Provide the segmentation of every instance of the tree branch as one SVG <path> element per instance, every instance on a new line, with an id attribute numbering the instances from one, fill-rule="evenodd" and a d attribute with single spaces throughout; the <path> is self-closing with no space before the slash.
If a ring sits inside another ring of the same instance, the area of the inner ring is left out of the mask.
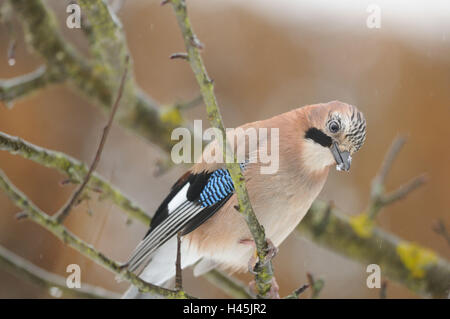
<path id="1" fill-rule="evenodd" d="M 307 277 L 309 284 L 308 286 L 311 288 L 311 299 L 317 299 L 324 286 L 324 280 L 322 279 L 318 279 L 317 281 L 311 273 L 307 273 Z"/>
<path id="2" fill-rule="evenodd" d="M 176 270 L 175 281 L 175 289 L 178 290 L 182 290 L 183 286 L 182 276 L 181 257 L 181 232 L 178 232 L 176 236 L 177 243 L 176 258 L 175 266 Z"/>
<path id="3" fill-rule="evenodd" d="M 444 238 L 444 239 L 450 247 L 450 234 L 447 229 L 442 219 L 438 219 L 434 224 L 432 228 L 434 232 Z"/>
<path id="4" fill-rule="evenodd" d="M 48 70 L 46 66 L 42 66 L 34 71 L 24 75 L 9 79 L 0 79 L 0 100 L 4 102 L 7 107 L 11 107 L 13 102 L 21 98 L 25 97 L 39 89 L 40 89 L 51 83 L 59 82 L 59 77 L 55 74 Z"/>
<path id="5" fill-rule="evenodd" d="M 374 184 L 384 185 L 384 183 L 396 157 L 406 142 L 406 136 L 397 136 L 393 141 L 385 157 L 378 173 L 374 180 Z M 374 191 L 378 188 L 374 187 Z"/>
<path id="6" fill-rule="evenodd" d="M 309 285 L 307 284 L 305 284 L 300 287 L 284 298 L 285 299 L 299 299 L 301 294 L 308 288 L 309 288 Z"/>
<path id="7" fill-rule="evenodd" d="M 108 291 L 100 287 L 93 286 L 88 284 L 83 284 L 81 288 L 74 289 L 68 288 L 64 277 L 51 273 L 33 264 L 21 257 L 14 254 L 0 245 L 0 267 L 21 279 L 26 279 L 38 286 L 40 286 L 48 290 L 52 288 L 57 288 L 63 292 L 64 296 L 79 298 L 108 298 L 115 299 L 120 298 L 119 294 Z"/>
<path id="8" fill-rule="evenodd" d="M 386 206 L 391 204 L 399 200 L 403 199 L 410 193 L 421 186 L 425 184 L 427 180 L 427 176 L 424 174 L 421 175 L 416 177 L 412 179 L 412 180 L 405 184 L 400 186 L 397 190 L 391 192 L 391 193 L 384 195 L 381 199 L 381 204 L 382 206 Z"/>
<path id="9" fill-rule="evenodd" d="M 223 154 L 226 165 L 233 181 L 238 201 L 239 211 L 245 219 L 252 235 L 256 246 L 259 261 L 257 264 L 255 278 L 258 295 L 265 297 L 269 292 L 273 275 L 272 262 L 266 258 L 268 246 L 265 236 L 265 232 L 263 228 L 259 223 L 252 208 L 241 169 L 235 158 L 230 161 L 227 155 L 228 145 L 226 138 L 226 134 L 223 122 L 215 95 L 213 81 L 209 78 L 198 49 L 202 46 L 192 29 L 190 21 L 187 15 L 187 9 L 184 0 L 170 0 L 182 33 L 188 56 L 188 60 L 190 64 L 201 91 L 211 125 L 217 129 L 222 133 L 223 140 L 222 145 Z"/>
<path id="10" fill-rule="evenodd" d="M 425 174 L 420 175 L 404 185 L 401 186 L 396 190 L 388 194 L 385 191 L 385 181 L 395 159 L 406 142 L 406 138 L 402 136 L 399 136 L 395 138 L 386 154 L 379 171 L 372 181 L 371 190 L 371 196 L 368 207 L 366 211 L 370 220 L 374 220 L 383 207 L 384 207 L 407 196 L 408 194 L 424 184 L 427 179 Z"/>
<path id="11" fill-rule="evenodd" d="M 67 230 L 65 227 L 50 216 L 43 212 L 36 206 L 21 192 L 11 183 L 0 169 L 0 187 L 17 206 L 27 213 L 27 218 L 46 229 L 66 244 L 100 265 L 130 282 L 137 287 L 143 292 L 156 294 L 168 298 L 193 298 L 183 291 L 175 291 L 167 289 L 145 282 L 133 273 L 128 271 L 123 267 L 96 250 L 90 245 L 86 243 Z"/>

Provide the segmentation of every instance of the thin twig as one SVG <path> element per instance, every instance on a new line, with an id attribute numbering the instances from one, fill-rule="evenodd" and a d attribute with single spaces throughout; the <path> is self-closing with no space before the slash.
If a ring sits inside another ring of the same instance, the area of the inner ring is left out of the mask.
<path id="1" fill-rule="evenodd" d="M 449 246 L 450 246 L 450 234 L 447 229 L 442 219 L 438 219 L 433 226 L 433 231 L 437 234 L 441 236 L 445 239 Z"/>
<path id="2" fill-rule="evenodd" d="M 13 67 L 16 63 L 15 56 L 17 41 L 16 29 L 13 23 L 13 17 L 11 7 L 8 2 L 4 2 L 1 6 L 0 11 L 0 15 L 1 23 L 5 24 L 7 31 L 8 36 L 9 34 L 9 41 L 7 53 L 8 64 Z"/>
<path id="3" fill-rule="evenodd" d="M 189 58 L 187 53 L 181 52 L 183 53 L 174 53 L 169 56 L 170 59 L 181 59 L 188 60 Z"/>
<path id="4" fill-rule="evenodd" d="M 176 267 L 175 285 L 175 289 L 178 290 L 182 290 L 183 285 L 182 282 L 182 277 L 181 258 L 181 234 L 179 231 L 177 234 L 177 251 L 175 267 Z"/>
<path id="5" fill-rule="evenodd" d="M 317 299 L 320 293 L 324 286 L 324 280 L 322 279 L 317 279 L 317 281 L 311 273 L 307 273 L 307 277 L 309 284 L 310 289 L 311 287 L 311 299 Z"/>
<path id="6" fill-rule="evenodd" d="M 422 175 L 416 177 L 407 183 L 401 186 L 396 190 L 390 193 L 383 196 L 382 196 L 381 200 L 381 204 L 382 206 L 386 206 L 391 204 L 406 197 L 407 195 L 427 182 L 427 178 L 426 174 L 422 174 Z"/>
<path id="7" fill-rule="evenodd" d="M 12 78 L 8 79 L 0 79 L 0 100 L 4 102 L 8 108 L 11 108 L 13 102 L 25 97 L 37 90 L 42 88 L 48 84 L 57 82 L 60 80 L 56 74 L 52 72 L 45 66 L 42 66 L 37 69 L 27 74 Z"/>
<path id="8" fill-rule="evenodd" d="M 61 223 L 66 219 L 73 207 L 77 202 L 84 189 L 88 183 L 90 178 L 92 174 L 95 170 L 100 160 L 101 155 L 107 138 L 110 130 L 117 110 L 121 99 L 128 70 L 128 56 L 125 63 L 125 69 L 122 76 L 117 97 L 113 105 L 107 124 L 104 128 L 102 136 L 97 150 L 93 161 L 89 168 L 88 172 L 85 177 L 83 181 L 78 188 L 73 194 L 66 205 L 55 216 L 56 220 Z"/>
<path id="9" fill-rule="evenodd" d="M 12 40 L 11 38 L 8 48 L 7 56 L 8 60 L 8 64 L 11 66 L 14 66 L 16 62 L 15 55 L 17 43 L 15 38 L 13 38 Z"/>
<path id="10" fill-rule="evenodd" d="M 284 298 L 285 299 L 299 299 L 301 294 L 305 291 L 307 291 L 305 290 L 311 286 L 309 284 L 305 284 L 303 285 Z"/>
<path id="11" fill-rule="evenodd" d="M 111 298 L 115 299 L 120 297 L 120 295 L 109 291 L 103 288 L 83 283 L 81 288 L 74 289 L 67 286 L 65 278 L 47 271 L 35 265 L 21 257 L 0 246 L 0 267 L 8 272 L 21 279 L 26 279 L 33 283 L 46 289 L 47 289 L 49 293 L 51 288 L 57 288 L 63 293 L 63 297 L 90 298 Z"/>
<path id="12" fill-rule="evenodd" d="M 376 177 L 376 178 L 380 184 L 384 184 L 385 181 L 390 169 L 391 169 L 392 165 L 398 154 L 406 142 L 406 140 L 407 140 L 405 136 L 397 136 L 393 141 L 390 147 L 388 152 L 386 154 L 384 159 L 377 176 Z"/>
<path id="13" fill-rule="evenodd" d="M 184 0 L 171 0 L 170 2 L 173 8 L 180 28 L 182 33 L 190 64 L 201 91 L 206 107 L 211 126 L 219 130 L 225 140 L 222 144 L 222 151 L 226 166 L 232 178 L 238 201 L 239 211 L 243 216 L 246 221 L 253 238 L 256 245 L 259 266 L 256 272 L 255 279 L 258 295 L 263 298 L 267 296 L 270 290 L 272 282 L 273 272 L 272 264 L 270 259 L 266 258 L 268 245 L 265 235 L 265 231 L 258 221 L 251 205 L 240 165 L 237 163 L 236 158 L 230 160 L 228 157 L 231 152 L 228 152 L 229 146 L 226 140 L 225 129 L 214 91 L 214 86 L 213 82 L 208 75 L 199 51 L 203 46 L 196 36 L 192 29 L 187 13 L 186 5 Z"/>
<path id="14" fill-rule="evenodd" d="M 385 191 L 385 183 L 386 179 L 395 159 L 406 142 L 406 138 L 402 136 L 397 136 L 392 143 L 384 158 L 383 162 L 377 174 L 374 178 L 371 185 L 371 194 L 369 203 L 367 209 L 366 209 L 369 219 L 374 220 L 383 207 L 401 199 L 425 183 L 427 179 L 425 174 L 420 175 L 409 182 L 401 186 L 396 190 L 388 194 Z"/>

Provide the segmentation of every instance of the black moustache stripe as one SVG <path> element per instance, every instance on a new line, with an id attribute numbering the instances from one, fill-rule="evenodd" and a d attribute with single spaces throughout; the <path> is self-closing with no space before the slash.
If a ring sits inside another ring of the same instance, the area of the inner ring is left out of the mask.
<path id="1" fill-rule="evenodd" d="M 310 139 L 324 147 L 330 147 L 332 144 L 332 138 L 319 129 L 312 127 L 307 130 L 305 134 L 305 138 Z"/>

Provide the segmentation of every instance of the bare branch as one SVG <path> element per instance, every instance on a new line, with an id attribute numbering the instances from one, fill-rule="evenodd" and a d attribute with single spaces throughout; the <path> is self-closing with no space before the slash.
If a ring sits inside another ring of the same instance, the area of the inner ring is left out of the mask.
<path id="1" fill-rule="evenodd" d="M 181 232 L 178 232 L 177 235 L 177 251 L 175 267 L 176 267 L 175 285 L 175 289 L 178 290 L 182 290 L 183 285 L 182 282 L 182 277 L 181 258 Z"/>
<path id="2" fill-rule="evenodd" d="M 186 53 L 175 53 L 171 54 L 169 58 L 172 59 L 180 59 L 189 60 L 188 54 Z"/>
<path id="3" fill-rule="evenodd" d="M 378 173 L 372 181 L 371 190 L 371 195 L 367 210 L 367 213 L 370 220 L 374 220 L 383 207 L 403 198 L 411 192 L 421 186 L 426 182 L 426 176 L 423 174 L 415 178 L 407 184 L 403 185 L 396 190 L 389 194 L 385 194 L 385 181 L 395 159 L 399 152 L 406 142 L 406 138 L 399 136 L 394 139 L 384 159 L 380 169 Z"/>
<path id="4" fill-rule="evenodd" d="M 239 207 L 239 211 L 245 219 L 255 241 L 259 262 L 257 272 L 255 276 L 256 285 L 258 293 L 261 297 L 265 297 L 271 289 L 271 280 L 273 276 L 273 270 L 271 260 L 266 258 L 268 245 L 265 236 L 265 231 L 258 221 L 251 205 L 241 169 L 235 158 L 232 162 L 227 159 L 227 154 L 231 154 L 227 151 L 228 145 L 223 122 L 215 95 L 213 83 L 208 75 L 198 49 L 203 47 L 193 31 L 187 13 L 186 5 L 184 0 L 170 0 L 173 8 L 180 28 L 183 36 L 190 64 L 201 91 L 206 107 L 209 119 L 212 126 L 220 130 L 225 140 L 223 144 L 223 154 L 226 165 L 233 181 L 238 200 Z"/>
<path id="5" fill-rule="evenodd" d="M 1 4 L 0 12 L 1 18 L 0 16 L 1 23 L 5 24 L 9 38 L 8 48 L 7 53 L 7 57 L 9 66 L 14 66 L 16 62 L 15 57 L 16 48 L 17 44 L 17 40 L 16 31 L 13 23 L 11 6 L 6 2 Z"/>
<path id="6" fill-rule="evenodd" d="M 307 284 L 304 284 L 289 295 L 284 298 L 285 299 L 299 299 L 301 294 L 308 288 L 311 287 Z"/>
<path id="7" fill-rule="evenodd" d="M 324 280 L 322 279 L 318 279 L 317 281 L 311 273 L 307 273 L 307 277 L 309 284 L 310 289 L 311 287 L 311 299 L 317 299 L 324 286 Z"/>
<path id="8" fill-rule="evenodd" d="M 395 159 L 402 148 L 406 142 L 406 137 L 402 136 L 397 136 L 392 143 L 387 153 L 386 154 L 382 164 L 378 173 L 375 179 L 379 183 L 383 185 L 389 172 L 392 166 Z"/>
<path id="9" fill-rule="evenodd" d="M 381 204 L 382 206 L 386 206 L 404 198 L 410 193 L 424 184 L 425 184 L 427 180 L 427 176 L 424 174 L 419 176 L 418 176 L 413 179 L 407 183 L 401 186 L 396 190 L 390 193 L 383 196 L 382 196 L 381 200 Z"/>
<path id="10" fill-rule="evenodd" d="M 72 208 L 77 202 L 84 189 L 87 185 L 92 174 L 95 170 L 100 160 L 101 155 L 112 124 L 121 99 L 127 74 L 128 68 L 127 63 L 120 82 L 119 90 L 106 126 L 104 128 L 102 136 L 96 153 L 93 161 L 89 168 L 88 172 L 85 176 L 83 181 L 77 190 L 73 194 L 66 205 L 54 216 L 58 222 L 62 223 L 69 214 Z"/>
<path id="11" fill-rule="evenodd" d="M 27 96 L 31 93 L 46 86 L 47 84 L 58 82 L 59 78 L 54 74 L 48 70 L 46 66 L 42 66 L 30 73 L 24 75 L 9 79 L 0 79 L 0 100 L 4 102 L 7 107 L 11 108 L 13 102 L 19 99 Z"/>
<path id="12" fill-rule="evenodd" d="M 79 298 L 111 298 L 115 299 L 120 297 L 120 295 L 109 291 L 103 288 L 94 286 L 87 284 L 83 284 L 81 288 L 73 289 L 67 287 L 66 280 L 65 278 L 47 271 L 33 264 L 21 257 L 14 254 L 0 245 L 0 267 L 8 272 L 21 279 L 26 279 L 36 285 L 43 287 L 48 290 L 52 288 L 56 288 L 63 292 L 63 297 L 67 296 Z"/>
<path id="13" fill-rule="evenodd" d="M 433 226 L 433 231 L 437 234 L 443 237 L 450 246 L 450 234 L 445 226 L 445 225 L 442 219 L 439 219 L 438 222 L 437 220 Z"/>

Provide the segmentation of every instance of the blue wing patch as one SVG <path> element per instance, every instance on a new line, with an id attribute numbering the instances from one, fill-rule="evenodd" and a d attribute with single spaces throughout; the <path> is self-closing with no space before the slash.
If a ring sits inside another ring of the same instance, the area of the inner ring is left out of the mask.
<path id="1" fill-rule="evenodd" d="M 222 200 L 234 191 L 234 188 L 232 180 L 228 170 L 224 169 L 218 169 L 211 174 L 206 185 L 200 194 L 199 202 L 201 203 L 202 207 L 206 207 L 211 206 Z"/>
<path id="2" fill-rule="evenodd" d="M 208 207 L 213 205 L 228 197 L 232 193 L 234 192 L 234 187 L 232 179 L 227 169 L 218 169 L 211 174 L 206 185 L 202 191 L 201 190 L 199 201 L 202 207 Z M 247 162 L 239 164 L 243 170 L 246 168 Z"/>

